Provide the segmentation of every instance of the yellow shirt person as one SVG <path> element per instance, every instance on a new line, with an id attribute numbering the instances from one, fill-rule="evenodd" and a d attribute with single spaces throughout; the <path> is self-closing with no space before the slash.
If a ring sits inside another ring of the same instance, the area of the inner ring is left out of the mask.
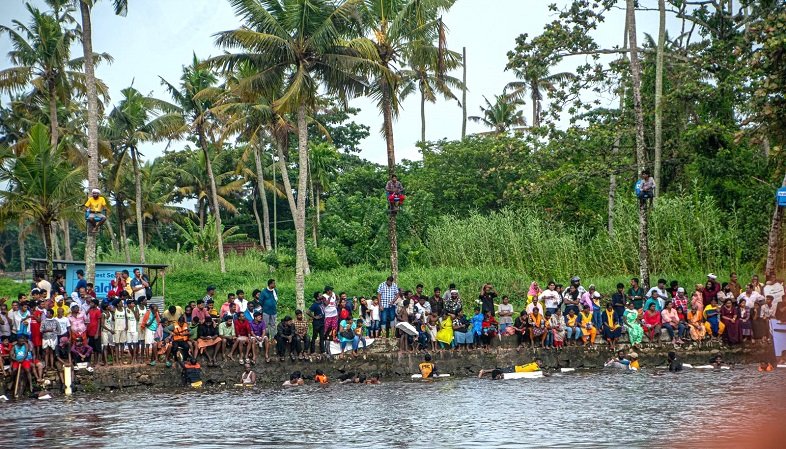
<path id="1" fill-rule="evenodd" d="M 100 196 L 100 189 L 92 189 L 91 193 L 84 205 L 86 209 L 85 214 L 85 218 L 88 224 L 88 228 L 92 227 L 91 233 L 97 232 L 99 226 L 106 221 L 106 215 L 108 212 L 108 206 L 106 200 L 103 196 Z"/>

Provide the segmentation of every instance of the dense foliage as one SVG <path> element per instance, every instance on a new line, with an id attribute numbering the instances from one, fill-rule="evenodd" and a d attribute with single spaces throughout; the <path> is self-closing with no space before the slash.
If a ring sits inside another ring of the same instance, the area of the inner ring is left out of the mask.
<path id="1" fill-rule="evenodd" d="M 461 83 L 441 72 L 444 54 L 450 70 L 461 66 L 460 57 L 444 48 L 441 19 L 435 35 L 408 37 L 359 1 L 335 2 L 339 18 L 328 30 L 341 49 L 322 40 L 320 24 L 313 22 L 314 43 L 332 65 L 308 75 L 286 69 L 269 79 L 260 74 L 264 65 L 276 66 L 273 54 L 280 50 L 274 38 L 241 28 L 220 35 L 217 44 L 239 51 L 206 62 L 187 54 L 182 80 L 168 85 L 172 102 L 146 97 L 128 86 L 117 108 L 100 119 L 101 184 L 112 209 L 108 229 L 98 236 L 98 258 L 136 260 L 140 242 L 160 262 L 168 262 L 160 251 L 194 252 L 200 260 L 214 260 L 220 234 L 226 244 L 243 236 L 260 244 L 265 253 L 248 259 L 289 273 L 295 267 L 296 225 L 295 200 L 305 199 L 305 233 L 309 267 L 320 272 L 349 266 L 385 272 L 391 264 L 384 187 L 390 169 L 359 157 L 371 128 L 356 122 L 357 109 L 346 103 L 354 95 L 371 95 L 383 105 L 382 91 L 404 96 L 421 88 L 422 101 L 436 101 L 435 92 L 450 100 Z M 603 49 L 592 38 L 599 27 L 617 27 L 622 37 L 624 24 L 607 24 L 605 15 L 618 2 L 575 0 L 562 9 L 552 7 L 555 16 L 538 36 L 523 34 L 511 44 L 507 69 L 516 80 L 479 111 L 477 120 L 491 131 L 454 141 L 419 142 L 423 160 L 398 162 L 395 168 L 407 191 L 407 203 L 397 215 L 399 263 L 409 274 L 426 267 L 438 270 L 504 267 L 544 279 L 579 274 L 637 273 L 637 223 L 633 184 L 638 178 L 629 62 L 624 47 Z M 671 0 L 667 11 L 681 27 L 665 35 L 665 66 L 657 66 L 657 39 L 647 35 L 640 48 L 642 105 L 645 112 L 646 167 L 661 159 L 658 195 L 650 220 L 652 272 L 688 272 L 762 266 L 773 207 L 772 197 L 786 170 L 784 99 L 786 92 L 786 7 L 776 0 L 742 1 L 733 12 L 725 1 L 689 2 Z M 85 165 L 84 98 L 81 64 L 60 47 L 34 46 L 51 34 L 68 43 L 80 37 L 69 2 L 51 1 L 49 12 L 30 8 L 30 25 L 0 28 L 14 43 L 11 69 L 0 71 L 0 90 L 11 95 L 0 108 L 0 165 L 8 174 L 28 158 L 31 131 L 40 147 L 44 129 L 54 122 L 56 154 L 73 166 Z M 0 204 L 0 268 L 19 270 L 21 241 L 28 257 L 45 256 L 44 236 L 32 216 L 13 209 L 7 199 Z M 73 258 L 84 258 L 84 223 L 74 211 L 53 217 L 52 255 L 68 247 Z M 290 36 L 256 6 L 274 5 L 295 14 L 303 1 L 232 0 L 246 25 Z M 658 68 L 663 70 L 662 156 L 654 154 L 655 79 Z M 155 158 L 146 157 L 145 142 L 182 137 L 188 142 Z M 395 64 L 376 53 L 387 47 L 397 49 L 409 69 L 393 72 Z M 9 192 L 24 194 L 26 187 L 7 175 Z M 307 123 L 307 145 L 297 138 L 297 120 Z M 451 1 L 434 1 L 430 13 L 450 9 Z M 298 185 L 302 166 L 307 166 L 305 189 Z M 313 0 L 325 14 L 333 3 Z M 553 73 L 556 64 L 572 66 L 569 72 Z M 259 271 L 254 265 L 234 274 Z M 217 233 L 215 208 L 221 212 Z"/>

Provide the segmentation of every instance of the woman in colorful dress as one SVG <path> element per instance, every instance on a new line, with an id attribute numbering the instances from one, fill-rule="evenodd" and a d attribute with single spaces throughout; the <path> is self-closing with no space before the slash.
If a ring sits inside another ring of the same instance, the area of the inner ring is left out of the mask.
<path id="1" fill-rule="evenodd" d="M 536 305 L 528 316 L 530 340 L 531 340 L 531 347 L 535 348 L 535 339 L 537 336 L 540 340 L 540 346 L 543 347 L 545 342 L 547 329 L 546 328 L 544 316 L 540 312 L 540 308 Z"/>
<path id="2" fill-rule="evenodd" d="M 626 309 L 623 315 L 624 323 L 626 327 L 631 346 L 635 346 L 641 343 L 643 338 L 644 332 L 639 320 L 638 310 L 637 312 L 632 301 L 628 301 L 626 305 Z"/>
<path id="3" fill-rule="evenodd" d="M 650 303 L 649 308 L 642 314 L 642 323 L 644 331 L 647 336 L 650 343 L 656 343 L 660 344 L 661 326 L 661 314 L 657 311 L 657 307 L 655 303 Z"/>
<path id="4" fill-rule="evenodd" d="M 688 329 L 690 334 L 690 338 L 700 346 L 706 335 L 707 331 L 703 317 L 703 310 L 691 309 L 693 310 L 688 311 L 687 316 Z"/>
<path id="5" fill-rule="evenodd" d="M 454 339 L 453 322 L 454 316 L 451 314 L 446 314 L 440 323 L 440 327 L 436 335 L 436 340 L 440 345 L 441 349 L 450 349 L 452 345 Z"/>
<path id="6" fill-rule="evenodd" d="M 725 325 L 720 318 L 720 311 L 718 306 L 718 302 L 716 298 L 712 298 L 709 303 L 705 306 L 703 314 L 705 321 L 705 329 L 712 339 L 716 339 L 723 335 L 725 329 Z"/>

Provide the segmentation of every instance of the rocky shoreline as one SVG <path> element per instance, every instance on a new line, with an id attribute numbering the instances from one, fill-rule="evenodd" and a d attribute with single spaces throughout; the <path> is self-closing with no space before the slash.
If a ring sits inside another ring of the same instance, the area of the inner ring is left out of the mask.
<path id="1" fill-rule="evenodd" d="M 424 359 L 422 354 L 398 354 L 393 340 L 381 339 L 366 352 L 354 357 L 347 353 L 341 358 L 314 357 L 306 360 L 272 359 L 270 363 L 261 362 L 251 368 L 256 372 L 258 384 L 271 386 L 280 385 L 293 371 L 301 371 L 306 378 L 313 376 L 316 370 L 320 369 L 332 378 L 347 372 L 371 374 L 376 373 L 386 380 L 407 379 L 418 370 L 418 364 Z M 561 350 L 518 348 L 503 340 L 499 347 L 488 350 L 454 351 L 439 351 L 431 354 L 441 373 L 449 373 L 454 377 L 475 377 L 479 370 L 527 363 L 537 358 L 541 359 L 546 370 L 563 368 L 600 369 L 614 354 L 607 346 L 599 345 L 594 349 L 579 347 L 566 347 Z M 76 371 L 72 386 L 75 395 L 120 390 L 151 389 L 176 389 L 185 387 L 180 368 L 176 364 L 170 368 L 162 364 L 151 366 L 146 364 L 98 366 L 92 372 Z M 771 357 L 771 347 L 763 345 L 729 348 L 714 344 L 699 348 L 675 350 L 685 363 L 706 364 L 712 356 L 721 355 L 727 364 L 743 364 L 758 363 Z M 202 367 L 202 378 L 205 386 L 231 385 L 239 381 L 244 368 L 237 362 L 224 362 L 216 367 Z M 652 368 L 664 364 L 668 352 L 675 349 L 670 345 L 643 344 L 637 351 L 642 369 Z M 54 371 L 48 371 L 47 378 L 52 382 L 48 389 L 59 395 L 62 388 Z"/>

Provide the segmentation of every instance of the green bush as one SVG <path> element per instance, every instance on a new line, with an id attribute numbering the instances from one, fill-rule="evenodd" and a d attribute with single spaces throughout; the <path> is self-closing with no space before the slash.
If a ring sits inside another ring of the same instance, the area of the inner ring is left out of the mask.
<path id="1" fill-rule="evenodd" d="M 331 247 L 327 246 L 309 247 L 309 262 L 314 269 L 321 270 L 331 270 L 340 267 L 341 265 L 337 252 Z"/>

